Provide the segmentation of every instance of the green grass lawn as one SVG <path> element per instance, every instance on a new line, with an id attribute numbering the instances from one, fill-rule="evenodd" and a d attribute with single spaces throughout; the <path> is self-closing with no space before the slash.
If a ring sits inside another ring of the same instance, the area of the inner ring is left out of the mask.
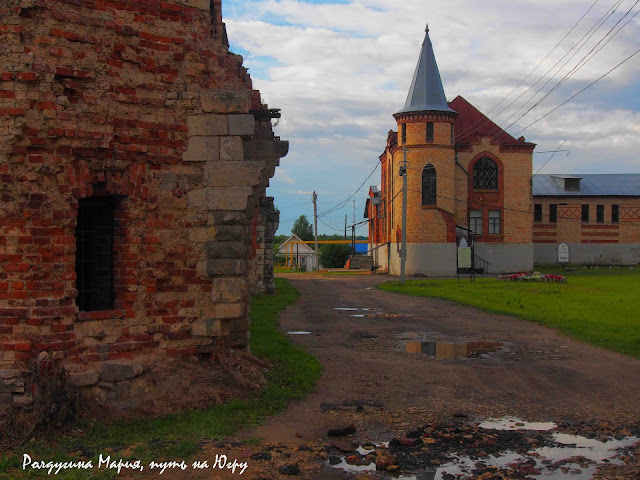
<path id="1" fill-rule="evenodd" d="M 81 421 L 78 427 L 84 432 L 80 435 L 68 436 L 49 442 L 30 443 L 16 452 L 0 454 L 0 479 L 28 478 L 32 476 L 21 472 L 22 453 L 28 453 L 31 457 L 49 461 L 69 461 L 70 457 L 76 461 L 80 459 L 74 452 L 83 451 L 82 457 L 96 461 L 98 454 L 112 454 L 112 458 L 139 459 L 145 462 L 162 459 L 173 460 L 189 459 L 198 452 L 203 442 L 223 438 L 234 433 L 238 428 L 256 425 L 264 418 L 286 407 L 290 400 L 302 397 L 312 389 L 321 373 L 321 366 L 315 358 L 300 349 L 278 330 L 278 313 L 298 299 L 299 293 L 285 279 L 276 279 L 277 295 L 254 296 L 251 302 L 251 349 L 254 354 L 265 358 L 274 365 L 267 374 L 268 383 L 262 392 L 249 400 L 236 400 L 199 411 L 191 411 L 150 419 L 117 421 L 107 425 Z M 86 472 L 60 473 L 57 478 L 79 479 L 92 478 L 116 478 L 112 473 L 93 469 Z M 125 450 L 130 451 L 129 455 L 122 455 Z"/>
<path id="2" fill-rule="evenodd" d="M 505 282 L 492 278 L 478 278 L 475 283 L 470 283 L 467 277 L 462 277 L 459 284 L 456 279 L 432 280 L 410 280 L 403 285 L 398 282 L 387 282 L 377 286 L 382 290 L 416 296 L 436 297 L 475 307 L 488 312 L 511 315 L 557 329 L 576 338 L 601 347 L 640 358 L 640 269 L 619 268 L 580 269 L 568 273 L 559 268 L 535 268 L 543 273 L 556 273 L 568 277 L 568 283 Z"/>

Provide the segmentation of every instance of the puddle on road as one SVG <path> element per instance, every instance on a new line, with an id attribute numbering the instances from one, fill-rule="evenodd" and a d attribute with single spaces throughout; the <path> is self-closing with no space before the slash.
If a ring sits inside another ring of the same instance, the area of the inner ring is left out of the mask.
<path id="1" fill-rule="evenodd" d="M 527 422 L 516 417 L 507 417 L 500 419 L 491 419 L 481 422 L 478 426 L 483 429 L 494 430 L 524 430 L 547 431 L 552 430 L 557 428 L 557 424 L 553 422 Z"/>
<path id="2" fill-rule="evenodd" d="M 335 310 L 344 311 L 366 311 L 364 312 L 371 311 L 381 312 L 384 310 L 381 308 L 372 308 L 352 307 L 337 307 L 333 309 Z"/>
<path id="3" fill-rule="evenodd" d="M 370 318 L 374 317 L 383 318 L 390 318 L 409 317 L 413 315 L 392 314 L 388 313 L 374 313 L 372 314 L 355 314 L 349 315 L 350 317 L 365 318 Z"/>
<path id="4" fill-rule="evenodd" d="M 405 348 L 406 353 L 424 354 L 437 359 L 453 359 L 476 358 L 481 358 L 487 354 L 494 353 L 502 349 L 505 343 L 493 342 L 477 342 L 455 343 L 424 341 L 406 341 Z"/>
<path id="5" fill-rule="evenodd" d="M 312 334 L 312 332 L 304 331 L 288 331 L 290 332 L 286 332 L 290 335 L 308 335 Z"/>
<path id="6" fill-rule="evenodd" d="M 503 449 L 494 449 L 491 454 L 477 455 L 455 455 L 454 451 L 444 448 L 440 465 L 421 469 L 415 473 L 399 469 L 392 478 L 403 480 L 466 480 L 479 477 L 488 472 L 502 478 L 521 478 L 547 480 L 589 480 L 596 472 L 599 465 L 621 465 L 625 462 L 618 458 L 619 450 L 631 446 L 640 440 L 637 436 L 630 436 L 618 439 L 609 438 L 602 441 L 581 436 L 549 431 L 556 429 L 557 425 L 552 422 L 526 422 L 513 417 L 483 422 L 473 432 L 473 436 L 480 435 L 488 443 L 478 448 L 486 448 L 496 435 L 511 435 L 503 432 L 508 429 L 515 435 L 521 435 L 528 441 L 527 431 L 532 435 L 541 435 L 545 438 L 543 445 L 532 443 L 530 447 L 518 447 L 518 442 L 511 436 L 511 444 L 506 442 Z M 375 458 L 375 451 L 360 446 L 355 454 L 333 456 L 333 467 L 356 473 L 369 473 L 377 471 L 374 460 L 367 464 L 367 459 Z M 425 447 L 437 447 L 432 443 L 445 441 L 441 438 L 435 439 L 422 437 L 427 445 L 420 443 L 418 449 L 412 452 L 390 449 L 393 454 L 418 459 Z M 398 440 L 375 445 L 386 448 Z M 360 463 L 355 465 L 347 463 L 346 458 L 350 458 L 350 463 Z M 465 452 L 465 447 L 459 447 L 459 452 Z M 472 437 L 466 434 L 463 438 Z"/>
<path id="7" fill-rule="evenodd" d="M 615 457 L 616 450 L 633 445 L 639 439 L 631 436 L 621 440 L 609 439 L 607 443 L 578 436 L 554 433 L 553 436 L 558 446 L 538 448 L 525 454 L 521 454 L 511 451 L 496 455 L 491 455 L 479 461 L 488 467 L 493 466 L 503 472 L 522 472 L 516 478 L 538 479 L 545 480 L 590 480 L 596 473 L 598 464 L 623 465 L 623 461 Z M 434 470 L 422 472 L 412 475 L 402 475 L 398 478 L 404 480 L 446 480 L 450 478 L 462 479 L 477 478 L 472 472 L 480 466 L 478 460 L 463 456 Z"/>

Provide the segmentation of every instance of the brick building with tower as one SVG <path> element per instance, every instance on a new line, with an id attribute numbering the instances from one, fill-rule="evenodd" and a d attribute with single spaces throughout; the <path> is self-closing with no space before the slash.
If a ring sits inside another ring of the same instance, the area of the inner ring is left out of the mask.
<path id="1" fill-rule="evenodd" d="M 272 243 L 279 218 L 271 200 L 265 198 L 268 181 L 289 145 L 273 135 L 271 122 L 280 112 L 263 105 L 239 56 L 230 53 L 219 0 L 4 0 L 0 10 L 0 401 L 21 395 L 25 388 L 16 380 L 27 363 L 50 354 L 65 364 L 77 386 L 95 385 L 110 371 L 109 383 L 141 373 L 130 361 L 149 356 L 209 355 L 221 346 L 247 348 L 249 337 L 248 301 L 250 291 L 272 291 Z"/>
<path id="2" fill-rule="evenodd" d="M 405 153 L 407 160 L 407 243 L 406 274 L 456 275 L 458 246 L 469 246 L 471 231 L 474 239 L 474 265 L 489 273 L 530 271 L 534 264 L 558 263 L 558 245 L 567 243 L 570 263 L 616 265 L 634 265 L 640 263 L 640 174 L 599 175 L 532 175 L 532 156 L 535 145 L 509 135 L 461 96 L 447 103 L 428 30 L 404 108 L 394 114 L 399 131 L 389 131 L 386 148 L 379 158 L 381 169 L 380 188 L 370 187 L 364 215 L 369 221 L 369 235 L 374 264 L 392 274 L 400 274 L 400 252 L 402 240 L 402 167 Z"/>
<path id="3" fill-rule="evenodd" d="M 407 199 L 407 274 L 455 275 L 457 270 L 457 246 L 469 244 L 467 227 L 474 232 L 477 263 L 489 264 L 494 272 L 532 269 L 533 263 L 532 225 L 530 220 L 532 155 L 535 145 L 510 136 L 460 96 L 447 103 L 429 34 L 428 28 L 405 106 L 393 115 L 398 125 L 398 132 L 390 131 L 385 149 L 379 159 L 381 164 L 381 189 L 370 189 L 365 215 L 370 221 L 370 236 L 375 263 L 392 274 L 398 274 L 400 270 L 402 180 L 400 169 L 406 151 L 408 192 Z"/>

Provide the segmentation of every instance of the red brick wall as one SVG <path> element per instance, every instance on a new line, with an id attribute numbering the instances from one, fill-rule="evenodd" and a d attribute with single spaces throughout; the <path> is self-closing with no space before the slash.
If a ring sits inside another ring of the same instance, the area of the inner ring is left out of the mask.
<path id="1" fill-rule="evenodd" d="M 150 350 L 171 354 L 207 353 L 217 336 L 239 346 L 247 344 L 247 263 L 251 238 L 250 219 L 280 156 L 286 155 L 286 142 L 275 141 L 268 122 L 253 122 L 250 110 L 262 107 L 241 58 L 228 52 L 218 0 L 178 0 L 4 0 L 0 10 L 0 368 L 33 358 L 47 349 L 75 362 L 128 358 Z M 76 306 L 75 235 L 78 199 L 100 194 L 118 197 L 114 250 L 115 305 L 113 311 L 79 312 Z M 195 332 L 197 322 L 207 323 Z"/>

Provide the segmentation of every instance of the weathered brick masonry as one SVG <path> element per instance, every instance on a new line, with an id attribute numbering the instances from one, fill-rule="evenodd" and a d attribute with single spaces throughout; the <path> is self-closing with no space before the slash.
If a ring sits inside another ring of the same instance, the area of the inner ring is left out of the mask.
<path id="1" fill-rule="evenodd" d="M 252 238 L 251 261 L 249 265 L 250 281 L 251 286 L 250 291 L 251 294 L 275 294 L 275 285 L 273 268 L 274 266 L 274 237 L 279 225 L 279 212 L 274 205 L 274 199 L 270 197 L 261 199 L 259 208 L 256 209 L 252 223 Z"/>
<path id="2" fill-rule="evenodd" d="M 289 145 L 273 136 L 270 117 L 275 113 L 262 105 L 239 56 L 229 53 L 219 0 L 3 0 L 0 10 L 0 382 L 17 375 L 20 366 L 49 350 L 75 367 L 80 384 L 96 383 L 116 363 L 149 353 L 173 355 L 209 353 L 221 341 L 239 347 L 248 345 L 249 258 L 252 254 L 252 220 L 274 170 Z M 114 205 L 113 256 L 113 307 L 81 312 L 76 304 L 76 230 L 79 202 L 89 197 L 108 198 Z M 0 394 L 21 390 L 0 385 Z"/>

